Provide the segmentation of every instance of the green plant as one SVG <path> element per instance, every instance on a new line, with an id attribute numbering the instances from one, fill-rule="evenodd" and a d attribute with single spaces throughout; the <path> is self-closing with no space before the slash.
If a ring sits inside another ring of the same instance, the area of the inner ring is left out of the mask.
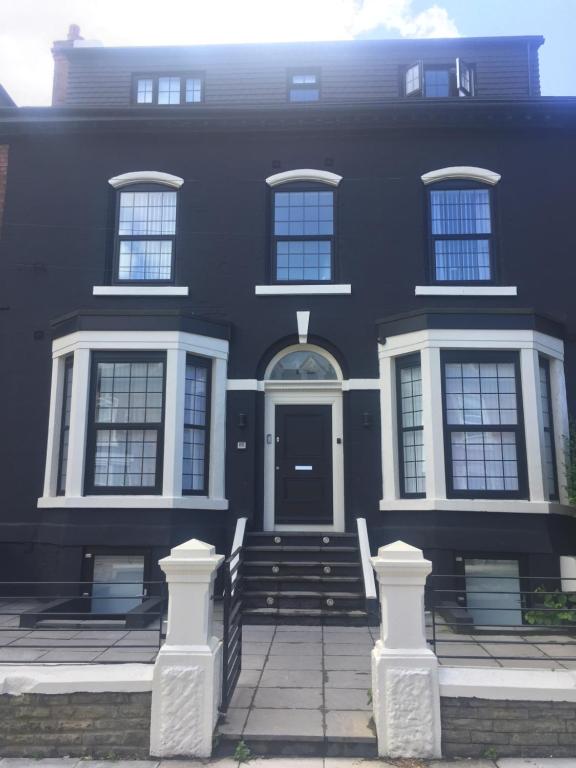
<path id="1" fill-rule="evenodd" d="M 234 760 L 238 761 L 239 764 L 246 763 L 252 758 L 252 754 L 250 750 L 243 740 L 240 740 L 237 745 L 234 754 Z"/>
<path id="2" fill-rule="evenodd" d="M 486 759 L 496 760 L 498 757 L 498 753 L 496 748 L 494 747 L 488 747 L 483 750 L 482 755 L 483 758 Z"/>
<path id="3" fill-rule="evenodd" d="M 368 705 L 372 705 L 373 703 L 373 692 L 371 688 L 367 690 L 367 703 Z"/>
<path id="4" fill-rule="evenodd" d="M 566 624 L 572 624 L 576 623 L 576 593 L 564 593 L 557 590 L 550 592 L 544 586 L 540 586 L 535 589 L 535 593 L 543 595 L 540 605 L 533 609 L 526 611 L 524 615 L 527 623 L 531 625 L 535 625 L 556 626 Z"/>
<path id="5" fill-rule="evenodd" d="M 576 420 L 571 419 L 569 425 L 569 433 L 565 440 L 565 457 L 566 491 L 570 505 L 576 505 Z"/>

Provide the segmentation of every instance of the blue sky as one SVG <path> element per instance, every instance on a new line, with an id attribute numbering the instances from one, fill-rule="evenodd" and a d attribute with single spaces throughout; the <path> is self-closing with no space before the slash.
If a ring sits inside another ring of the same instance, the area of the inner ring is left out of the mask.
<path id="1" fill-rule="evenodd" d="M 542 34 L 546 39 L 545 43 L 540 49 L 541 82 L 542 93 L 546 95 L 576 95 L 576 48 L 574 37 L 576 30 L 576 0 L 438 0 L 456 22 L 461 36 L 474 36 Z M 413 7 L 429 5 L 418 0 Z"/>
<path id="2" fill-rule="evenodd" d="M 53 40 L 64 38 L 69 24 L 78 23 L 85 38 L 99 40 L 105 45 L 172 45 L 277 41 L 354 39 L 358 37 L 403 38 L 542 34 L 547 41 L 540 50 L 542 92 L 546 95 L 576 95 L 576 47 L 574 43 L 576 24 L 576 0 L 160 0 L 68 0 L 0 0 L 0 79 L 19 105 L 50 104 L 52 65 L 50 49 Z"/>

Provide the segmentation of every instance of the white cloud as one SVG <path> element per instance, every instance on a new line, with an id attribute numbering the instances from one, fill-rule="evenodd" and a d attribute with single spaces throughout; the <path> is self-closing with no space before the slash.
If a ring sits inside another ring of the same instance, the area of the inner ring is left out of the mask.
<path id="1" fill-rule="evenodd" d="M 79 23 L 85 38 L 99 39 L 106 45 L 172 45 L 277 41 L 349 39 L 372 30 L 403 37 L 450 37 L 458 35 L 457 27 L 445 9 L 434 4 L 417 14 L 413 11 L 412 0 L 161 0 L 16 0 L 0 0 L 2 27 L 0 34 L 0 80 L 19 104 L 46 104 L 50 102 L 52 70 L 50 48 L 53 40 L 63 38 L 70 23 Z"/>

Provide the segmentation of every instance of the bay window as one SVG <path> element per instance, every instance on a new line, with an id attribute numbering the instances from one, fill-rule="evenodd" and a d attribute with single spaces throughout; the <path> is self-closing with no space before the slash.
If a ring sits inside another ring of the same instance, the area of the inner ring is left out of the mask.
<path id="1" fill-rule="evenodd" d="M 54 339 L 53 346 L 53 371 L 44 492 L 38 503 L 40 507 L 117 507 L 226 509 L 228 504 L 224 496 L 224 454 L 226 375 L 228 344 L 221 327 L 214 326 L 215 337 L 184 331 L 126 331 L 79 330 Z M 204 320 L 197 330 L 206 331 Z M 190 320 L 191 327 L 196 327 L 197 320 Z"/>
<path id="2" fill-rule="evenodd" d="M 464 326 L 440 325 L 442 314 L 454 324 L 455 311 L 427 310 L 418 313 L 384 319 L 378 324 L 379 342 L 383 493 L 380 505 L 381 510 L 407 510 L 416 509 L 491 512 L 552 512 L 559 505 L 566 505 L 564 455 L 568 421 L 561 332 L 537 316 L 527 313 L 522 321 L 527 327 L 518 329 L 519 315 L 515 315 L 511 324 L 508 312 L 497 310 L 475 314 L 467 310 L 459 315 Z M 495 330 L 493 326 L 498 314 L 504 327 Z"/>

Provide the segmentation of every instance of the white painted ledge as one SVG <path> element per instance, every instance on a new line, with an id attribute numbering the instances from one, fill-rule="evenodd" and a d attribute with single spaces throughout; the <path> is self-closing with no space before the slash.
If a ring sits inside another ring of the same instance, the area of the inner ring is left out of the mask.
<path id="1" fill-rule="evenodd" d="M 261 295 L 338 295 L 351 294 L 351 284 L 296 284 L 292 285 L 259 285 L 255 286 L 255 295 Z"/>
<path id="2" fill-rule="evenodd" d="M 483 699 L 525 701 L 553 701 L 576 702 L 576 670 L 512 669 L 503 669 L 441 666 L 439 670 L 440 696 L 445 697 L 461 697 Z"/>
<path id="3" fill-rule="evenodd" d="M 229 503 L 227 499 L 219 498 L 210 498 L 203 496 L 193 496 L 171 497 L 152 495 L 95 495 L 74 497 L 70 496 L 40 497 L 37 504 L 38 508 L 118 508 L 175 509 L 228 510 Z"/>
<path id="4" fill-rule="evenodd" d="M 369 390 L 380 390 L 380 379 L 373 379 L 345 379 L 340 382 L 331 381 L 327 383 L 331 388 L 337 388 L 340 384 L 342 391 Z M 275 383 L 266 380 L 246 379 L 228 379 L 227 384 L 227 390 L 232 391 L 265 391 L 266 388 L 273 388 Z M 310 385 L 319 382 L 307 381 L 289 382 L 296 385 L 300 388 L 311 388 Z M 282 381 L 282 386 L 285 387 L 289 384 L 287 381 Z"/>
<path id="5" fill-rule="evenodd" d="M 437 286 L 415 286 L 415 295 L 430 296 L 517 296 L 517 286 Z"/>
<path id="6" fill-rule="evenodd" d="M 434 511 L 483 512 L 497 513 L 548 514 L 576 515 L 576 508 L 563 505 L 556 502 L 533 501 L 518 499 L 449 499 L 443 498 L 437 499 L 419 498 L 413 499 L 404 498 L 400 499 L 381 499 L 379 506 L 381 511 Z"/>
<path id="7" fill-rule="evenodd" d="M 50 665 L 32 664 L 0 667 L 0 694 L 18 695 L 26 693 L 61 694 L 80 692 L 144 692 L 151 691 L 154 665 L 148 664 L 125 663 L 110 665 Z"/>
<path id="8" fill-rule="evenodd" d="M 116 285 L 114 286 L 93 286 L 93 295 L 98 296 L 189 296 L 189 286 L 130 286 Z"/>

